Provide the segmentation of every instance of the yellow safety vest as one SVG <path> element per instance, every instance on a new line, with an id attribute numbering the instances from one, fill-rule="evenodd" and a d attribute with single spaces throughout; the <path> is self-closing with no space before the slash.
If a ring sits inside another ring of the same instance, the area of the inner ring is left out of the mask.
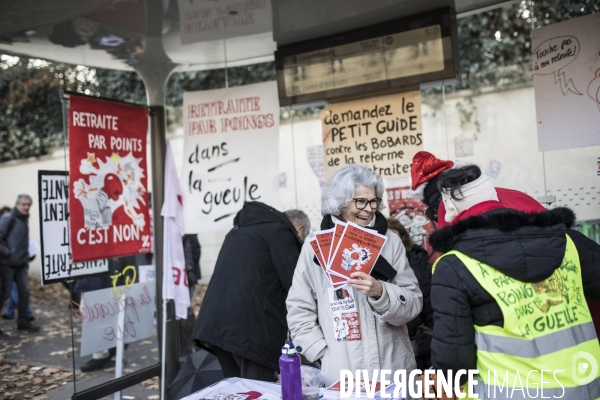
<path id="1" fill-rule="evenodd" d="M 433 271 L 442 257 L 452 254 L 458 257 L 479 283 L 495 300 L 501 309 L 504 319 L 504 326 L 474 326 L 477 351 L 477 384 L 474 391 L 480 399 L 502 399 L 559 398 L 565 400 L 588 400 L 600 398 L 600 374 L 598 366 L 600 359 L 600 348 L 587 303 L 584 296 L 579 257 L 575 245 L 567 234 L 567 246 L 561 266 L 548 278 L 536 283 L 522 282 L 508 276 L 490 266 L 457 251 L 448 251 L 434 263 Z"/>

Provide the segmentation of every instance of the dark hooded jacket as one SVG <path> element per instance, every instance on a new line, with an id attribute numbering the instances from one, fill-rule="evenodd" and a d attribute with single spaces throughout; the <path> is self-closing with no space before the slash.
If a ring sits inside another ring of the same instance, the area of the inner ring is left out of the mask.
<path id="1" fill-rule="evenodd" d="M 29 261 L 28 248 L 29 235 L 28 224 L 28 220 L 29 216 L 21 213 L 15 208 L 10 213 L 6 213 L 0 220 L 0 267 L 17 267 L 19 268 L 27 266 Z"/>
<path id="2" fill-rule="evenodd" d="M 286 311 L 285 302 L 300 252 L 302 244 L 292 223 L 286 215 L 265 204 L 257 202 L 247 202 L 234 219 L 234 227 L 227 235 L 221 249 L 198 316 L 192 338 L 196 341 L 197 345 L 210 349 L 212 345 L 260 364 L 275 371 L 279 370 L 278 361 L 287 333 Z"/>
<path id="3" fill-rule="evenodd" d="M 547 278 L 560 266 L 565 253 L 567 232 L 576 245 L 580 261 L 584 293 L 589 298 L 600 300 L 600 254 L 590 250 L 586 238 L 578 232 L 569 229 L 575 221 L 575 216 L 570 209 L 559 208 L 533 214 L 507 209 L 500 209 L 473 216 L 431 234 L 431 243 L 435 250 L 445 253 L 450 250 L 457 250 L 498 270 L 510 277 L 523 282 L 538 282 Z M 503 326 L 504 322 L 501 309 L 492 297 L 477 281 L 461 261 L 453 254 L 440 259 L 432 276 L 431 300 L 434 312 L 434 335 L 431 346 L 432 367 L 443 370 L 474 369 L 477 362 L 474 325 L 483 326 L 492 325 Z"/>

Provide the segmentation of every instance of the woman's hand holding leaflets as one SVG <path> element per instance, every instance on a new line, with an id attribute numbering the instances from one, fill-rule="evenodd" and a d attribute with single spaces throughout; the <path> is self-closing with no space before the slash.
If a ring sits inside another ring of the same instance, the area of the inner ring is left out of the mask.
<path id="1" fill-rule="evenodd" d="M 348 284 L 352 287 L 356 289 L 367 296 L 373 297 L 378 300 L 381 296 L 383 291 L 383 287 L 382 283 L 375 279 L 371 276 L 362 272 L 354 272 L 350 275 L 352 279 L 348 279 Z"/>

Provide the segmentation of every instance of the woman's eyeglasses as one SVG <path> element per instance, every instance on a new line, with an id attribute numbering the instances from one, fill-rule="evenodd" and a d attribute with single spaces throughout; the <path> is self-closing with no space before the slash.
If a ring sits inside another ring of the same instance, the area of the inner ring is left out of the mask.
<path id="1" fill-rule="evenodd" d="M 362 210 L 366 208 L 368 203 L 369 204 L 372 210 L 377 210 L 377 209 L 381 203 L 382 199 L 380 198 L 374 198 L 370 200 L 369 200 L 365 198 L 353 198 L 355 205 L 357 209 Z"/>

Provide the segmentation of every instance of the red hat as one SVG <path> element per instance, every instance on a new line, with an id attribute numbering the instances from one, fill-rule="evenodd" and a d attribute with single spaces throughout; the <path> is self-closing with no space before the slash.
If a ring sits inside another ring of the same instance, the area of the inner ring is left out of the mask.
<path id="1" fill-rule="evenodd" d="M 414 155 L 411 168 L 412 190 L 414 191 L 419 187 L 444 171 L 454 167 L 454 162 L 447 160 L 442 160 L 437 158 L 431 153 L 424 151 L 419 151 Z"/>

